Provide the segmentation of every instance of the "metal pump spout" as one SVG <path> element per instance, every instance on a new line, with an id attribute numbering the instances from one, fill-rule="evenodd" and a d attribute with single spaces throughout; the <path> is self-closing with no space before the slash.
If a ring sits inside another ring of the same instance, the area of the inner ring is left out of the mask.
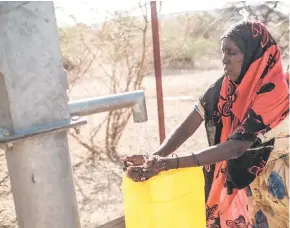
<path id="1" fill-rule="evenodd" d="M 85 116 L 94 114 L 104 112 L 112 111 L 118 109 L 132 107 L 133 111 L 133 118 L 135 123 L 145 122 L 148 120 L 146 104 L 144 91 L 135 91 L 133 92 L 129 92 L 111 95 L 80 100 L 74 101 L 69 102 L 69 108 L 71 116 Z"/>

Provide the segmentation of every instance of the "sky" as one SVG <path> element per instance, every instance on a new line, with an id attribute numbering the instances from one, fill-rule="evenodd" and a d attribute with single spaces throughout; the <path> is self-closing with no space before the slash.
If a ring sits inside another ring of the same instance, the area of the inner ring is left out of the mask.
<path id="1" fill-rule="evenodd" d="M 101 0 L 75 0 L 71 1 L 65 0 L 55 0 L 54 3 L 55 7 L 55 11 L 58 23 L 60 26 L 65 25 L 72 25 L 76 23 L 74 22 L 89 24 L 93 24 L 98 22 L 104 19 L 108 13 L 118 10 L 129 10 L 135 7 L 134 13 L 137 15 L 141 15 L 141 11 L 137 10 L 138 6 L 139 0 Z M 187 11 L 208 10 L 217 8 L 221 8 L 229 1 L 223 0 L 167 0 L 162 2 L 162 13 L 165 14 Z M 250 0 L 249 4 L 264 2 L 259 0 Z M 141 2 L 145 3 L 144 0 Z"/>

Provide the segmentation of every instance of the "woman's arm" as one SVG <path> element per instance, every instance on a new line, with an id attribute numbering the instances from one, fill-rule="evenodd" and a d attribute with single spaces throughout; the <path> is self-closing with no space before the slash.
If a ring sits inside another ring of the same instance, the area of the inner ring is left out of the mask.
<path id="1" fill-rule="evenodd" d="M 175 157 L 165 159 L 161 162 L 165 162 L 165 166 L 164 170 L 169 169 L 173 169 L 177 168 L 177 164 L 181 168 L 190 167 L 194 167 L 199 165 L 201 166 L 215 164 L 215 163 L 240 157 L 244 152 L 252 146 L 253 142 L 251 141 L 229 140 L 228 141 L 209 147 L 198 152 L 193 155 L 192 154 Z"/>
<path id="2" fill-rule="evenodd" d="M 169 155 L 175 151 L 196 131 L 203 121 L 203 119 L 199 112 L 195 109 L 187 116 L 187 117 L 184 121 L 179 124 L 168 136 L 155 152 L 153 154 L 158 156 L 165 157 Z"/>
<path id="3" fill-rule="evenodd" d="M 194 110 L 188 115 L 186 119 L 179 124 L 169 135 L 164 141 L 153 154 L 153 155 L 157 155 L 161 157 L 165 157 L 169 155 L 175 151 L 196 131 L 203 121 L 202 113 L 201 106 L 200 108 L 196 105 Z M 130 155 L 132 156 L 127 156 L 121 159 L 124 163 L 125 168 L 123 169 L 125 170 L 127 166 L 136 166 L 143 165 L 145 161 L 145 156 L 143 155 Z"/>
<path id="4" fill-rule="evenodd" d="M 145 181 L 163 171 L 166 171 L 172 169 L 181 168 L 194 167 L 214 164 L 215 163 L 236 158 L 242 155 L 246 150 L 250 148 L 253 142 L 249 141 L 229 140 L 219 144 L 205 149 L 198 152 L 193 155 L 192 154 L 177 156 L 179 157 L 153 157 L 147 161 L 143 166 L 132 166 L 127 168 L 126 172 L 129 177 L 135 181 Z"/>

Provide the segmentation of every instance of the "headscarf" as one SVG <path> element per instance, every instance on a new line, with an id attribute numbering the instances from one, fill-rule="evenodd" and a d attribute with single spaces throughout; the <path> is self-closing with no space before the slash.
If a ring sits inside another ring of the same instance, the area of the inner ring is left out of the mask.
<path id="1" fill-rule="evenodd" d="M 289 113 L 288 85 L 289 79 L 289 74 L 284 74 L 282 66 L 280 50 L 265 25 L 258 21 L 245 21 L 238 24 L 224 36 L 232 39 L 244 54 L 244 60 L 239 78 L 235 81 L 230 80 L 227 76 L 223 78 L 222 86 L 220 92 L 220 96 L 215 114 L 222 122 L 220 142 L 224 142 L 230 139 L 239 140 L 248 140 L 253 142 L 252 148 L 259 145 L 258 135 L 263 134 L 278 125 L 281 121 L 285 119 Z M 263 171 L 273 147 L 273 140 L 266 143 L 262 149 L 258 149 L 252 152 L 247 151 L 241 157 L 227 161 L 220 162 L 215 165 L 214 178 L 208 198 L 207 203 L 207 223 L 209 228 L 218 217 L 221 227 L 232 227 L 228 224 L 234 223 L 241 227 L 250 227 L 250 220 L 247 214 L 247 204 L 245 188 Z"/>

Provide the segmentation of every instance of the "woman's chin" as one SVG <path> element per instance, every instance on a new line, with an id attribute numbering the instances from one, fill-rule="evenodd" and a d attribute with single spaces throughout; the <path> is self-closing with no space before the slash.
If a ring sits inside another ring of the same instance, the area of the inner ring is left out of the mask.
<path id="1" fill-rule="evenodd" d="M 237 77 L 235 76 L 233 76 L 229 74 L 225 73 L 225 76 L 229 79 L 233 81 L 236 81 L 237 79 Z"/>

